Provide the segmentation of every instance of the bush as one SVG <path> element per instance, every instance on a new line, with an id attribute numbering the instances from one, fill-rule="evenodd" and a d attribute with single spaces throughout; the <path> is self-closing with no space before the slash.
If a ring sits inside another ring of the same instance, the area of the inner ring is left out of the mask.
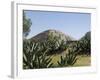
<path id="1" fill-rule="evenodd" d="M 46 44 L 44 46 L 44 48 L 49 48 L 49 52 L 48 53 L 49 55 L 54 54 L 58 52 L 58 53 L 67 49 L 68 45 L 67 47 L 67 42 L 61 39 L 60 40 L 60 35 L 59 37 L 57 36 L 53 36 L 53 34 L 49 34 L 47 40 L 46 40 L 42 43 Z"/>
<path id="2" fill-rule="evenodd" d="M 69 46 L 69 49 L 75 51 L 73 52 L 77 52 L 77 54 L 81 55 L 85 55 L 83 54 L 87 55 L 91 55 L 91 47 L 90 40 L 89 40 L 83 39 L 85 40 L 82 40 L 71 43 L 71 46 Z"/>
<path id="3" fill-rule="evenodd" d="M 78 54 L 80 54 L 91 55 L 91 45 L 89 40 L 80 40 L 82 41 L 78 41 L 76 48 L 78 49 Z"/>

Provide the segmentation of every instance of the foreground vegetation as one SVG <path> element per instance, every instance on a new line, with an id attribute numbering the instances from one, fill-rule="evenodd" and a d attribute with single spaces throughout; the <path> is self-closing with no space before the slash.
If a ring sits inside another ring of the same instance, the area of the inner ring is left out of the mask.
<path id="1" fill-rule="evenodd" d="M 83 55 L 77 55 L 77 59 L 76 63 L 71 66 L 72 67 L 85 66 L 90 66 L 91 64 L 91 56 Z M 59 67 L 57 65 L 59 64 L 56 62 L 60 60 L 60 56 L 62 55 L 52 55 L 52 61 L 51 62 L 55 64 L 52 64 L 56 67 Z M 64 67 L 66 67 L 65 65 Z M 67 65 L 67 67 L 68 67 L 68 66 Z M 69 65 L 69 67 L 70 67 L 70 66 Z"/>
<path id="2" fill-rule="evenodd" d="M 86 39 L 85 39 L 78 41 L 69 41 L 71 42 L 60 40 L 56 37 L 53 37 L 52 35 L 48 37 L 48 39 L 43 42 L 34 42 L 30 40 L 24 40 L 23 45 L 23 68 L 26 69 L 47 68 L 59 67 L 74 66 L 88 66 L 90 63 L 90 58 L 91 54 L 90 49 L 90 40 Z M 83 56 L 81 55 L 85 55 L 85 57 Z"/>

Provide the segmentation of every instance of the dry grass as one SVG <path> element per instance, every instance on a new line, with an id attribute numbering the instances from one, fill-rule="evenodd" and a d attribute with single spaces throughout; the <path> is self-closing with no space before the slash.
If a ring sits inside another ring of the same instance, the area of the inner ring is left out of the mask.
<path id="1" fill-rule="evenodd" d="M 91 64 L 91 56 L 81 55 L 77 56 L 78 60 L 77 61 L 72 67 L 85 66 L 90 66 Z M 65 54 L 64 54 L 56 54 L 51 56 L 52 58 L 52 62 L 56 68 L 57 64 L 58 66 L 57 61 L 61 60 L 60 59 L 60 56 L 63 55 L 61 56 L 65 56 Z"/>
<path id="2" fill-rule="evenodd" d="M 91 56 L 82 55 L 84 56 L 80 55 L 82 56 L 78 56 L 78 60 L 77 61 L 74 65 L 75 66 L 90 66 L 91 64 Z"/>

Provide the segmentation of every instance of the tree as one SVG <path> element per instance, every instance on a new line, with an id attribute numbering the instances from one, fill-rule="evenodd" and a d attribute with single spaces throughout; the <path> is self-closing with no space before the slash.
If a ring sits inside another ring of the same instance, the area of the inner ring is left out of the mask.
<path id="1" fill-rule="evenodd" d="M 29 34 L 31 25 L 32 25 L 31 19 L 27 18 L 25 12 L 23 12 L 23 36 L 25 37 Z"/>

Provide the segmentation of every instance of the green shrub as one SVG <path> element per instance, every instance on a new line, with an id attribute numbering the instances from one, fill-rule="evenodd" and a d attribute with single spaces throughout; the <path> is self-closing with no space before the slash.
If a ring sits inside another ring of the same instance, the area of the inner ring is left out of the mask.
<path id="1" fill-rule="evenodd" d="M 76 47 L 76 49 L 79 51 L 76 53 L 81 54 L 90 55 L 91 53 L 91 46 L 90 41 L 86 40 L 80 40 L 82 41 L 78 41 Z"/>
<path id="2" fill-rule="evenodd" d="M 67 49 L 68 45 L 67 47 L 67 42 L 63 40 L 59 39 L 62 37 L 58 36 L 60 37 L 56 36 L 53 36 L 53 34 L 49 34 L 47 40 L 44 41 L 45 45 L 44 47 L 47 48 L 49 48 L 49 50 L 48 54 L 50 55 L 54 54 L 58 52 L 58 53 Z"/>
<path id="3" fill-rule="evenodd" d="M 75 64 L 77 60 L 77 54 L 75 54 L 72 50 L 71 52 L 69 49 L 68 54 L 67 53 L 65 57 L 62 57 L 61 55 L 60 59 L 61 60 L 57 62 L 59 66 L 63 67 L 64 66 L 71 66 Z"/>
<path id="4" fill-rule="evenodd" d="M 47 68 L 52 67 L 53 63 L 51 63 L 52 58 L 51 60 L 51 58 L 47 56 L 47 53 L 49 49 L 43 50 L 42 49 L 42 48 L 40 43 L 36 43 L 29 41 L 24 41 L 23 44 L 23 68 L 25 69 L 29 69 L 42 68 Z"/>
<path id="5" fill-rule="evenodd" d="M 67 49 L 68 47 L 68 45 L 66 41 L 62 40 L 61 41 L 60 45 L 59 43 L 60 47 L 59 45 L 59 50 L 63 51 Z"/>
<path id="6" fill-rule="evenodd" d="M 85 55 L 83 54 L 87 55 L 91 55 L 91 47 L 90 40 L 83 39 L 85 40 L 82 40 L 71 43 L 71 45 L 72 46 L 68 47 L 76 53 L 77 51 L 77 54 L 81 55 Z"/>

